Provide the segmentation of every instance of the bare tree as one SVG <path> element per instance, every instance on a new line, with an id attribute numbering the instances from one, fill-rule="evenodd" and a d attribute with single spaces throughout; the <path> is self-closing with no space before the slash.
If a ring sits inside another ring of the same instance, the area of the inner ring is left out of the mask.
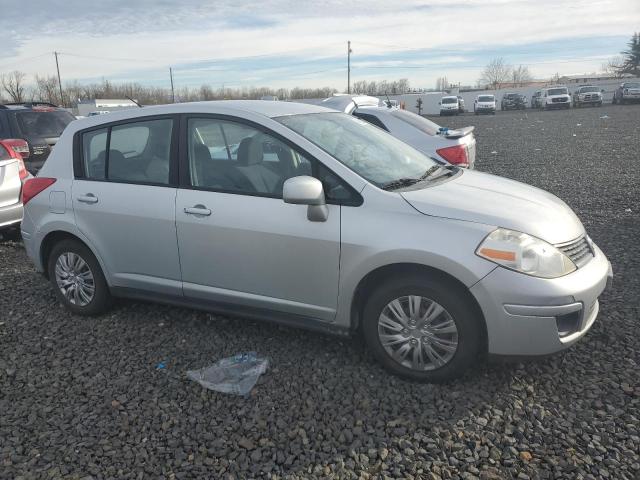
<path id="1" fill-rule="evenodd" d="M 35 78 L 35 86 L 33 94 L 33 99 L 36 100 L 44 101 L 55 104 L 60 104 L 58 81 L 55 76 L 43 77 L 36 75 Z"/>
<path id="2" fill-rule="evenodd" d="M 444 77 L 438 77 L 436 81 L 436 85 L 435 87 L 436 91 L 441 91 L 445 90 L 449 88 L 449 84 L 448 80 L 446 76 L 442 76 Z"/>
<path id="3" fill-rule="evenodd" d="M 511 75 L 513 82 L 513 86 L 522 86 L 527 83 L 533 80 L 533 77 L 530 72 L 527 66 L 520 65 L 512 69 Z"/>
<path id="4" fill-rule="evenodd" d="M 624 57 L 619 55 L 610 58 L 604 63 L 602 65 L 601 69 L 604 73 L 616 76 L 618 78 L 622 76 L 622 72 L 624 63 Z"/>
<path id="5" fill-rule="evenodd" d="M 24 80 L 26 76 L 24 73 L 16 70 L 7 74 L 2 74 L 0 77 L 0 83 L 5 92 L 8 94 L 11 101 L 17 103 L 25 101 L 25 91 Z"/>
<path id="6" fill-rule="evenodd" d="M 495 89 L 499 89 L 505 83 L 510 79 L 512 70 L 511 66 L 507 64 L 503 57 L 499 57 L 491 60 L 487 65 L 480 76 L 479 83 L 487 86 L 491 86 Z"/>

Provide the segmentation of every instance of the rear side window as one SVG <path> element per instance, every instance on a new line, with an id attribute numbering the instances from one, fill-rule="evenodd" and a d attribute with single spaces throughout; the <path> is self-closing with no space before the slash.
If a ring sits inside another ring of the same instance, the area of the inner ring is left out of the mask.
<path id="1" fill-rule="evenodd" d="M 48 111 L 34 111 L 22 111 L 16 113 L 17 122 L 23 135 L 27 137 L 59 137 L 68 124 L 75 119 L 69 112 L 60 110 Z"/>
<path id="2" fill-rule="evenodd" d="M 173 126 L 173 119 L 145 120 L 83 133 L 82 138 L 84 168 L 83 173 L 87 179 L 115 181 L 130 183 L 145 183 L 165 185 L 169 184 L 170 158 L 171 142 Z"/>

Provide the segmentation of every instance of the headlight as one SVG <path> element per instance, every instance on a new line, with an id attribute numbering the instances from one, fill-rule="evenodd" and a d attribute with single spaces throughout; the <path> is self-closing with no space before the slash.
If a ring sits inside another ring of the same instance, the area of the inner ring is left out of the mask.
<path id="1" fill-rule="evenodd" d="M 544 241 L 527 234 L 502 228 L 498 228 L 487 236 L 475 251 L 477 255 L 506 268 L 537 277 L 546 278 L 556 278 L 570 273 L 576 270 L 575 264 L 561 251 L 552 245 Z"/>

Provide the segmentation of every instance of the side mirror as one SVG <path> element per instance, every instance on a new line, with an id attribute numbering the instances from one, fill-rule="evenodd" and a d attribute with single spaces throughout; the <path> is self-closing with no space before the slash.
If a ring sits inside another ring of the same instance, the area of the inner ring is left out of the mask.
<path id="1" fill-rule="evenodd" d="M 308 205 L 307 215 L 308 221 L 321 222 L 327 221 L 328 216 L 328 208 L 325 201 L 325 197 L 322 183 L 316 178 L 309 176 L 298 176 L 287 179 L 284 183 L 283 188 L 283 199 L 285 203 L 304 205 Z"/>

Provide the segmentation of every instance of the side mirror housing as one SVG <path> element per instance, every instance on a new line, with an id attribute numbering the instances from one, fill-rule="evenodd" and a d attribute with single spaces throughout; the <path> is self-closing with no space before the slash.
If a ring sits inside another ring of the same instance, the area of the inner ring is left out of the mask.
<path id="1" fill-rule="evenodd" d="M 287 179 L 284 183 L 283 188 L 283 199 L 285 203 L 303 205 L 308 205 L 307 216 L 308 220 L 316 222 L 323 222 L 327 220 L 328 216 L 328 208 L 326 204 L 323 186 L 319 179 L 309 176 L 298 176 Z"/>

